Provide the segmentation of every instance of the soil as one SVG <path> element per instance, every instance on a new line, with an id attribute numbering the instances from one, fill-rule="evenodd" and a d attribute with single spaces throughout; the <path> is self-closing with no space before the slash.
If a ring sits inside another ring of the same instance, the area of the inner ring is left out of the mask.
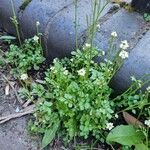
<path id="1" fill-rule="evenodd" d="M 9 121 L 7 123 L 1 124 L 0 125 L 0 150 L 39 150 L 40 140 L 36 137 L 30 136 L 28 131 L 27 130 L 27 126 L 28 122 L 31 117 L 29 116 L 30 115 L 26 116 Z M 6 76 L 10 81 L 12 80 L 10 75 L 7 71 L 7 67 L 4 71 L 3 69 L 5 68 L 0 68 L 0 116 L 3 116 L 8 115 L 14 113 L 19 109 L 17 108 L 21 109 L 21 107 L 17 102 L 16 98 L 12 89 L 10 88 L 9 96 L 8 94 L 6 97 L 5 90 L 5 89 L 8 84 L 4 79 L 3 80 L 2 74 Z M 0 45 L 2 50 L 5 50 L 7 47 L 8 46 L 1 41 L 0 40 Z"/>

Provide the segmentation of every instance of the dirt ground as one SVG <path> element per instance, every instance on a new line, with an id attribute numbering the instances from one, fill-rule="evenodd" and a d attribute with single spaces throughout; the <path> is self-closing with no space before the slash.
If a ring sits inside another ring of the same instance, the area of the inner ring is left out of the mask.
<path id="1" fill-rule="evenodd" d="M 28 116 L 26 116 L 9 121 L 7 123 L 1 124 L 0 125 L 0 150 L 39 150 L 39 144 L 40 142 L 37 137 L 35 137 L 31 136 L 27 130 L 27 125 L 30 118 L 29 114 Z M 10 87 L 10 91 L 9 95 L 6 96 L 5 91 L 5 89 L 8 83 L 3 79 L 2 74 L 5 75 L 11 82 L 11 78 L 10 74 L 7 73 L 7 67 L 4 71 L 3 68 L 0 68 L 0 117 L 14 113 L 20 109 L 21 109 L 21 105 L 17 104 L 15 95 L 13 90 Z M 7 46 L 1 41 L 0 42 L 1 50 L 6 49 Z"/>
<path id="2" fill-rule="evenodd" d="M 27 124 L 30 117 L 28 116 L 24 116 L 26 117 L 23 117 L 9 121 L 6 123 L 0 125 L 0 150 L 39 150 L 39 143 L 37 139 L 36 138 L 31 139 L 32 136 L 30 136 L 27 130 Z M 16 100 L 16 98 L 12 90 L 8 96 L 5 95 L 5 88 L 7 83 L 3 80 L 1 74 L 0 76 L 0 116 L 4 116 L 15 112 L 20 106 L 16 103 L 14 103 Z M 5 72 L 6 76 L 8 75 Z M 0 72 L 1 73 L 2 69 Z"/>

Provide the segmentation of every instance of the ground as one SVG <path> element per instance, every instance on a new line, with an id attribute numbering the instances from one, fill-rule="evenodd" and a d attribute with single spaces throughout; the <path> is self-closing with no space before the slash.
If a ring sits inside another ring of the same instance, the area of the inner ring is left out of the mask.
<path id="1" fill-rule="evenodd" d="M 29 135 L 29 134 L 27 131 L 27 124 L 30 117 L 28 116 L 24 117 L 22 117 L 8 122 L 4 124 L 0 125 L 0 149 L 3 150 L 39 150 L 39 143 L 37 139 Z M 14 95 L 12 90 L 9 91 L 11 91 L 9 95 L 7 97 L 5 94 L 5 88 L 7 83 L 3 80 L 1 74 L 0 77 L 0 116 L 4 116 L 13 113 L 15 113 L 17 107 L 19 107 L 19 106 L 16 102 L 15 104 L 16 99 L 15 95 Z M 6 74 L 4 75 L 8 77 L 8 74 L 5 72 L 2 73 Z M 0 74 L 2 71 L 1 69 Z M 30 138 L 32 137 L 32 139 Z"/>
<path id="2" fill-rule="evenodd" d="M 105 42 L 104 42 L 107 37 L 104 35 L 106 31 L 110 29 L 111 26 L 116 30 L 121 33 L 122 31 L 122 34 L 120 34 L 121 38 L 119 39 L 125 39 L 130 40 L 132 46 L 135 47 L 135 45 L 138 45 L 140 39 L 141 39 L 145 36 L 149 29 L 149 24 L 145 22 L 144 21 L 141 15 L 137 14 L 139 13 L 130 14 L 126 11 L 121 9 L 117 11 L 116 10 L 115 14 L 107 15 L 103 18 L 103 24 L 100 32 L 98 33 L 102 35 L 102 36 L 96 35 L 99 37 L 101 37 L 101 39 L 97 38 L 98 39 L 100 44 L 105 44 Z M 12 120 L 4 124 L 0 125 L 0 150 L 37 150 L 41 149 L 39 148 L 40 142 L 36 137 L 30 136 L 27 130 L 27 124 L 30 117 L 31 116 L 26 116 L 16 119 Z M 12 89 L 8 96 L 5 95 L 5 88 L 7 84 L 3 79 L 1 75 L 0 76 L 0 116 L 6 115 L 8 114 L 15 113 L 17 107 L 20 107 L 18 103 L 15 103 L 16 99 L 15 95 L 14 95 Z M 2 69 L 1 68 L 0 73 L 4 73 L 8 78 L 10 78 L 8 73 Z M 122 22 L 120 21 L 125 22 L 120 26 L 118 26 L 118 22 Z M 3 46 L 1 42 L 0 45 L 2 45 Z M 142 44 L 141 42 L 140 47 Z M 147 38 L 149 38 L 148 35 Z"/>

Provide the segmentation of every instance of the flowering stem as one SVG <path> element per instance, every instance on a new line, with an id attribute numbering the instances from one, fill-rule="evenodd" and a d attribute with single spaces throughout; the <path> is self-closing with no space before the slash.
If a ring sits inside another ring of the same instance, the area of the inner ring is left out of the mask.
<path id="1" fill-rule="evenodd" d="M 11 0 L 12 10 L 13 12 L 13 16 L 12 21 L 15 26 L 16 32 L 19 42 L 20 46 L 22 46 L 21 37 L 20 36 L 18 23 L 16 13 L 15 13 L 13 0 Z"/>
<path id="2" fill-rule="evenodd" d="M 135 84 L 136 86 L 136 83 L 135 83 L 131 85 L 125 92 L 113 99 L 111 100 L 114 101 L 119 100 L 121 97 L 131 91 Z M 130 95 L 134 93 L 141 88 L 141 87 L 140 88 L 136 88 L 136 90 L 134 90 L 134 91 L 130 93 Z M 141 85 L 142 87 L 143 86 L 147 83 L 150 82 L 150 80 L 146 81 Z"/>

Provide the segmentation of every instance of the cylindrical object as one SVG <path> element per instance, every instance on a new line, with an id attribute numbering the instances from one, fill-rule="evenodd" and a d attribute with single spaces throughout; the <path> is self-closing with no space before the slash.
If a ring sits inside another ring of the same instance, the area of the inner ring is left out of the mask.
<path id="1" fill-rule="evenodd" d="M 14 9 L 16 16 L 19 17 L 20 6 L 22 5 L 24 0 L 0 0 L 0 20 L 2 28 L 6 30 L 5 31 L 9 32 L 7 33 L 15 34 L 15 28 L 14 24 L 13 24 L 11 19 L 14 15 L 13 10 Z"/>
<path id="2" fill-rule="evenodd" d="M 24 4 L 22 0 L 13 0 L 14 4 L 15 11 L 19 21 L 21 31 L 24 38 L 28 38 L 34 36 L 36 33 L 36 22 L 39 21 L 40 22 L 39 31 L 43 34 L 42 38 L 44 49 L 45 47 L 46 56 L 48 59 L 52 59 L 56 57 L 60 57 L 69 56 L 71 51 L 75 49 L 76 43 L 76 30 L 78 37 L 78 44 L 81 45 L 85 42 L 87 27 L 87 23 L 86 16 L 90 16 L 92 14 L 91 1 L 87 0 L 77 0 L 77 21 L 75 24 L 75 7 L 74 0 L 33 0 L 23 9 L 25 10 L 20 11 L 20 7 Z M 112 31 L 117 31 L 118 35 L 118 43 L 122 40 L 126 40 L 130 41 L 130 45 L 133 45 L 136 35 L 145 25 L 143 19 L 136 14 L 128 12 L 124 10 L 120 10 L 109 18 L 108 15 L 105 19 L 107 20 L 101 25 L 101 29 L 96 34 L 94 41 L 95 45 L 100 49 L 107 50 L 108 46 L 108 40 L 110 35 Z M 130 76 L 133 75 L 140 78 L 142 75 L 150 73 L 150 57 L 149 48 L 150 46 L 148 42 L 149 41 L 150 33 L 148 32 L 146 36 L 138 43 L 139 47 L 134 47 L 136 48 L 130 50 L 129 58 L 124 65 L 117 74 L 112 83 L 118 90 L 125 90 L 130 84 Z M 10 20 L 13 15 L 12 11 L 11 0 L 0 0 L 0 20 L 4 29 L 10 33 L 14 34 L 14 29 Z M 102 15 L 105 15 L 108 11 L 109 5 L 104 11 Z M 145 43 L 142 46 L 141 43 Z M 96 60 L 100 61 L 99 59 Z"/>
<path id="3" fill-rule="evenodd" d="M 139 79 L 145 75 L 147 75 L 149 74 L 145 79 L 150 81 L 150 32 L 149 30 L 147 33 L 139 42 L 132 50 L 130 53 L 129 58 L 124 64 L 120 70 L 116 75 L 113 81 L 113 84 L 116 90 L 124 90 L 128 87 L 129 87 L 131 83 L 131 78 L 129 77 L 133 76 L 138 79 Z M 146 85 L 147 86 L 150 84 Z"/>
<path id="4" fill-rule="evenodd" d="M 26 8 L 23 12 L 21 17 L 19 21 L 20 21 L 20 26 L 24 36 L 24 38 L 26 38 L 34 36 L 36 33 L 36 23 L 37 21 L 40 22 L 39 31 L 40 32 L 43 34 L 45 31 L 47 25 L 50 19 L 51 19 L 60 11 L 64 9 L 73 3 L 73 1 L 71 0 L 41 0 L 32 0 L 26 7 Z"/>

